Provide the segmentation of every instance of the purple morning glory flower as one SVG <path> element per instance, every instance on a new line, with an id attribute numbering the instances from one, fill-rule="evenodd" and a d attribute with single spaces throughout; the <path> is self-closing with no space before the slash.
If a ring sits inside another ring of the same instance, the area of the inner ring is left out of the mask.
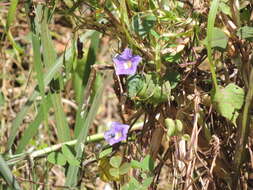
<path id="1" fill-rule="evenodd" d="M 107 142 L 111 145 L 115 144 L 124 140 L 126 140 L 127 136 L 128 128 L 129 130 L 129 125 L 123 124 L 116 122 L 112 122 L 110 130 L 109 130 L 104 133 L 104 137 Z"/>
<path id="2" fill-rule="evenodd" d="M 115 62 L 115 66 L 116 74 L 119 75 L 132 75 L 136 73 L 137 67 L 137 66 L 142 59 L 140 56 L 132 54 L 132 50 L 128 48 L 127 48 L 121 53 L 123 54 L 118 55 L 114 58 L 113 59 L 114 64 Z"/>

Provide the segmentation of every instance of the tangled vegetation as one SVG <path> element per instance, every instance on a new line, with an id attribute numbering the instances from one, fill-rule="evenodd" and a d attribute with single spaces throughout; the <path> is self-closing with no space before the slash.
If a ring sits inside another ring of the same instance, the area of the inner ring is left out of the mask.
<path id="1" fill-rule="evenodd" d="M 172 189 L 176 190 L 211 189 L 245 190 L 253 188 L 252 116 L 253 82 L 253 54 L 252 50 L 253 28 L 253 3 L 248 0 L 170 0 L 61 0 L 40 0 L 12 1 L 2 0 L 0 4 L 0 130 L 0 189 L 78 189 L 155 190 Z"/>

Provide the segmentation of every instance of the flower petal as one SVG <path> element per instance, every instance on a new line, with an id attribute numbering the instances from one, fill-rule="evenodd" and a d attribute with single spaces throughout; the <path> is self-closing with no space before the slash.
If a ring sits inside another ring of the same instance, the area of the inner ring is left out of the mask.
<path id="1" fill-rule="evenodd" d="M 135 57 L 134 55 L 131 59 L 131 62 L 134 64 L 138 65 L 142 60 L 142 57 L 141 57 L 137 55 Z"/>
<path id="2" fill-rule="evenodd" d="M 109 130 L 104 133 L 104 137 L 107 142 L 111 145 L 112 145 L 127 139 L 127 134 L 129 127 L 129 125 L 123 124 L 116 122 L 112 122 L 110 130 Z M 119 134 L 120 132 L 120 137 L 116 134 Z"/>
<path id="3" fill-rule="evenodd" d="M 127 48 L 121 53 L 123 54 L 117 55 L 114 59 L 113 57 L 113 61 L 115 65 L 115 70 L 117 75 L 132 75 L 136 73 L 137 69 L 137 67 L 139 63 L 142 59 L 140 56 L 132 54 L 132 50 L 128 48 Z"/>
<path id="4" fill-rule="evenodd" d="M 125 48 L 125 49 L 120 56 L 121 58 L 126 59 L 130 59 L 132 56 L 132 50 L 128 48 Z"/>

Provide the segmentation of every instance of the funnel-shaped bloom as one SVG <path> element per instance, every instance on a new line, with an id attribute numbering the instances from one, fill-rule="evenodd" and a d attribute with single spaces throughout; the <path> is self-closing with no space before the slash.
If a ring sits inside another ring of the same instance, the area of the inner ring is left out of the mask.
<path id="1" fill-rule="evenodd" d="M 118 55 L 114 58 L 113 59 L 114 64 L 115 62 L 115 66 L 116 74 L 119 75 L 132 75 L 136 73 L 137 67 L 139 63 L 143 59 L 140 56 L 132 54 L 132 50 L 128 48 L 127 48 L 121 53 L 123 54 Z"/>
<path id="2" fill-rule="evenodd" d="M 107 142 L 111 145 L 115 144 L 122 141 L 126 140 L 127 136 L 128 128 L 129 130 L 129 125 L 122 124 L 117 122 L 112 122 L 112 124 L 110 130 L 109 130 L 104 133 L 104 137 Z"/>

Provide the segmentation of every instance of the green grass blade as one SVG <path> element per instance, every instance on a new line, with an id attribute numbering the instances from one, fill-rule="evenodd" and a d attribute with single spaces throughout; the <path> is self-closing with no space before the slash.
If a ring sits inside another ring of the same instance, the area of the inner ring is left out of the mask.
<path id="1" fill-rule="evenodd" d="M 45 92 L 44 79 L 43 72 L 43 68 L 41 60 L 40 47 L 40 42 L 39 38 L 36 34 L 32 34 L 32 43 L 33 47 L 34 61 L 34 66 L 37 78 L 38 84 L 41 94 L 42 97 L 44 97 Z"/>
<path id="2" fill-rule="evenodd" d="M 6 29 L 8 31 L 10 26 L 14 20 L 15 16 L 18 3 L 18 0 L 11 0 L 10 5 L 8 12 L 7 18 Z"/>
<path id="3" fill-rule="evenodd" d="M 40 43 L 39 36 L 33 33 L 32 34 L 32 42 L 34 57 L 34 66 L 38 83 L 39 88 L 41 97 L 42 97 L 42 102 L 45 98 L 45 94 L 44 77 L 43 68 L 41 59 L 40 46 L 41 48 Z M 47 115 L 46 108 L 43 103 L 42 106 L 42 110 L 45 116 Z"/>
<path id="4" fill-rule="evenodd" d="M 7 164 L 1 155 L 0 156 L 0 173 L 4 179 L 12 189 L 19 190 L 21 190 L 21 188 L 15 178 L 12 174 L 10 169 L 9 168 Z"/>
<path id="5" fill-rule="evenodd" d="M 55 109 L 55 117 L 56 121 L 57 133 L 58 137 L 61 142 L 69 141 L 71 139 L 70 137 L 70 133 L 69 126 L 68 126 L 66 117 L 64 111 L 63 113 L 62 101 L 61 103 L 61 98 L 60 94 L 56 93 L 52 94 L 51 93 L 51 97 L 54 109 Z"/>
<path id="6" fill-rule="evenodd" d="M 7 37 L 12 46 L 16 52 L 16 53 L 18 57 L 21 52 L 21 54 L 24 53 L 24 49 L 17 43 L 15 41 L 10 31 L 7 31 Z"/>
<path id="7" fill-rule="evenodd" d="M 78 58 L 77 53 L 76 53 L 74 58 L 73 56 L 73 60 L 72 63 L 67 64 L 69 65 L 72 64 L 73 71 L 72 72 L 72 76 L 73 86 L 75 94 L 75 99 L 78 105 L 82 103 L 82 100 L 83 92 L 87 82 L 87 78 L 85 83 L 84 79 L 84 75 L 89 75 L 90 69 L 90 65 L 95 63 L 96 60 L 91 56 L 88 55 L 91 54 L 91 51 L 85 51 L 84 53 L 82 52 L 78 52 L 79 54 L 82 53 L 82 57 Z M 96 33 L 98 32 L 92 30 L 91 31 L 87 31 L 86 33 L 80 36 L 80 38 L 79 43 L 83 43 L 94 35 L 98 37 Z M 98 44 L 93 46 L 91 45 L 95 43 L 93 42 L 92 42 L 89 48 L 91 48 L 92 46 L 96 53 L 98 46 Z M 90 61 L 88 67 L 86 63 L 88 63 L 87 61 L 88 57 L 93 58 L 88 61 Z M 76 52 L 78 51 L 76 46 L 71 46 L 75 48 L 72 50 Z M 73 43 L 77 44 L 77 40 L 73 40 L 72 44 Z"/>
<path id="8" fill-rule="evenodd" d="M 50 100 L 50 96 L 48 96 L 43 100 L 42 100 L 41 104 L 46 106 L 43 108 L 41 105 L 38 111 L 38 113 L 35 119 L 34 120 L 28 127 L 24 132 L 20 141 L 17 147 L 17 149 L 15 153 L 16 154 L 22 153 L 26 146 L 35 135 L 36 135 L 38 128 L 45 118 L 47 116 L 45 116 L 43 111 L 48 112 L 49 108 L 53 105 L 51 105 L 52 103 Z M 43 109 L 46 108 L 46 110 Z"/>
<path id="9" fill-rule="evenodd" d="M 75 146 L 76 155 L 76 159 L 80 160 L 83 154 L 84 146 L 85 146 L 85 142 L 87 138 L 89 128 L 91 125 L 96 115 L 98 109 L 100 105 L 100 101 L 101 101 L 104 88 L 107 83 L 107 78 L 106 80 L 105 75 L 95 97 L 91 107 L 87 116 L 88 117 L 81 117 L 83 122 L 82 121 L 83 124 Z M 70 166 L 69 170 L 68 171 L 65 185 L 73 187 L 76 186 L 76 185 L 78 174 L 79 167 L 75 166 Z"/>
<path id="10" fill-rule="evenodd" d="M 50 33 L 48 28 L 48 24 L 49 20 L 48 21 L 49 9 L 46 7 L 42 6 L 38 6 L 37 11 L 39 19 L 41 23 L 36 25 L 38 31 L 40 29 L 41 40 L 43 49 L 43 57 L 46 67 L 50 67 L 51 65 L 55 64 L 56 60 L 56 54 L 52 41 Z M 53 103 L 53 107 L 54 107 L 57 126 L 58 137 L 61 142 L 67 141 L 71 139 L 70 136 L 70 132 L 66 117 L 64 112 L 63 111 L 61 99 L 61 94 L 57 92 L 57 93 L 52 94 L 51 97 Z M 60 77 L 55 76 L 54 78 L 57 79 L 53 82 L 60 84 L 60 80 L 61 78 L 59 74 L 58 76 Z"/>
<path id="11" fill-rule="evenodd" d="M 99 43 L 100 37 L 99 39 L 100 33 L 98 32 L 94 32 L 91 37 L 91 45 L 90 45 L 88 53 L 87 58 L 85 65 L 84 71 L 82 75 L 83 76 L 82 81 L 82 86 L 81 85 L 80 88 L 82 87 L 81 91 L 82 95 L 81 93 L 81 97 L 83 97 L 84 94 L 83 94 L 85 86 L 86 86 L 90 75 L 91 70 L 91 66 L 96 63 L 96 54 L 98 50 Z M 79 104 L 80 105 L 77 113 L 75 129 L 74 134 L 75 132 L 75 138 L 76 136 L 77 138 L 80 133 L 81 128 L 82 124 L 80 124 L 80 120 L 79 116 L 81 112 L 80 112 L 83 99 L 84 98 L 81 98 L 81 102 L 80 100 Z M 76 74 L 78 74 L 78 70 L 75 70 Z M 74 88 L 78 91 L 80 91 L 76 88 Z M 79 82 L 80 84 L 80 81 Z"/>
<path id="12" fill-rule="evenodd" d="M 212 42 L 212 36 L 214 28 L 215 21 L 218 10 L 219 4 L 219 0 L 213 0 L 211 6 L 208 16 L 207 33 L 207 45 L 208 57 L 210 68 L 212 74 L 212 78 L 214 85 L 215 90 L 218 90 L 218 85 L 215 71 L 215 67 L 213 63 L 212 56 L 212 48 L 211 50 Z"/>
<path id="13" fill-rule="evenodd" d="M 30 107 L 33 103 L 34 100 L 35 102 L 36 97 L 40 96 L 38 91 L 35 91 L 30 97 L 24 105 L 21 110 L 17 115 L 15 119 L 13 120 L 11 128 L 10 135 L 7 142 L 7 151 L 11 149 L 11 147 L 13 144 L 15 138 L 18 132 L 19 127 L 21 124 L 28 111 Z"/>
<path id="14" fill-rule="evenodd" d="M 57 56 L 56 55 L 55 49 L 53 45 L 49 29 L 48 28 L 48 22 L 49 10 L 47 7 L 39 6 L 38 6 L 37 10 L 39 21 L 40 19 L 40 23 L 38 23 L 37 22 L 36 27 L 38 31 L 40 28 L 41 41 L 43 49 L 43 57 L 46 67 L 48 67 L 54 64 Z"/>
<path id="15" fill-rule="evenodd" d="M 33 103 L 40 94 L 38 90 L 38 87 L 36 87 L 35 90 L 24 105 L 21 109 L 21 110 L 17 115 L 15 119 L 13 120 L 11 128 L 10 135 L 7 142 L 7 151 L 10 150 L 16 136 L 18 132 L 19 127 L 21 124 L 29 109 Z M 47 71 L 44 78 L 44 86 L 48 85 L 51 80 L 52 80 L 56 73 L 58 73 L 61 68 L 63 64 L 63 56 L 62 56 L 57 60 L 56 64 L 52 65 Z M 69 50 L 68 49 L 65 55 L 66 58 L 64 59 L 68 60 L 71 56 L 71 51 Z"/>

